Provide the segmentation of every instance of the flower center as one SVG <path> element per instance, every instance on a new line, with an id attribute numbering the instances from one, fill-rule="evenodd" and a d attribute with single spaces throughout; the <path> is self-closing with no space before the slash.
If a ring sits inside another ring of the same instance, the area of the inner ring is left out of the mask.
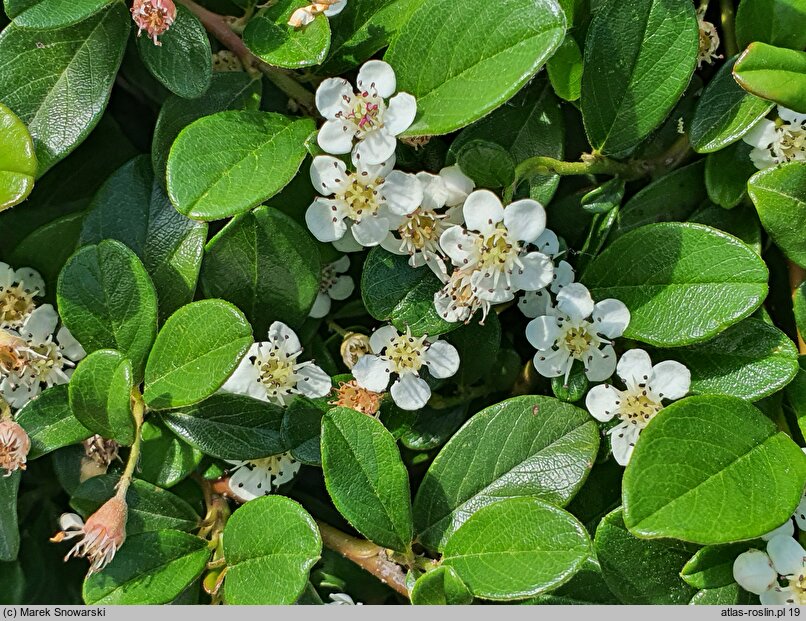
<path id="1" fill-rule="evenodd" d="M 418 372 L 423 365 L 423 355 L 426 348 L 425 344 L 426 336 L 416 337 L 412 337 L 409 330 L 406 334 L 397 336 L 387 348 L 386 353 L 386 357 L 390 360 L 394 367 L 395 372 L 399 374 L 406 372 Z"/>
<path id="2" fill-rule="evenodd" d="M 789 577 L 789 587 L 792 593 L 792 597 L 787 599 L 787 603 L 791 603 L 801 606 L 806 605 L 806 573 L 803 567 L 799 574 Z"/>
<path id="3" fill-rule="evenodd" d="M 259 380 L 264 386 L 269 397 L 291 394 L 296 386 L 298 377 L 296 373 L 297 366 L 296 361 L 299 352 L 288 356 L 278 348 L 272 346 L 268 353 L 259 350 L 259 354 L 253 357 L 251 361 L 258 371 L 259 375 Z"/>
<path id="4" fill-rule="evenodd" d="M 581 326 L 569 327 L 560 341 L 574 358 L 582 360 L 586 352 L 590 349 L 595 338 L 587 329 L 586 325 L 579 325 Z"/>
<path id="5" fill-rule="evenodd" d="M 494 232 L 480 240 L 480 263 L 483 268 L 511 272 L 515 266 L 520 264 L 518 257 L 521 247 L 517 242 L 508 240 L 508 230 L 501 225 L 499 225 Z"/>
<path id="6" fill-rule="evenodd" d="M 445 319 L 453 321 L 463 321 L 467 323 L 475 314 L 478 309 L 482 309 L 482 317 L 479 324 L 483 325 L 490 308 L 490 303 L 477 297 L 474 293 L 476 289 L 472 283 L 471 275 L 461 270 L 457 269 L 452 273 L 448 282 L 435 297 L 437 308 Z M 456 319 L 449 319 L 451 314 L 455 315 Z"/>
<path id="7" fill-rule="evenodd" d="M 629 393 L 619 407 L 619 416 L 625 421 L 638 425 L 639 428 L 644 428 L 649 422 L 663 407 L 661 404 L 651 399 L 646 395 L 646 391 Z"/>
<path id="8" fill-rule="evenodd" d="M 7 376 L 21 376 L 25 369 L 33 353 L 27 346 L 24 340 L 18 337 L 9 334 L 5 332 L 0 331 L 0 374 Z"/>
<path id="9" fill-rule="evenodd" d="M 381 398 L 381 394 L 367 390 L 359 386 L 355 379 L 348 382 L 341 382 L 336 392 L 336 400 L 328 403 L 331 405 L 345 407 L 355 410 L 369 416 L 375 416 L 379 410 Z"/>
<path id="10" fill-rule="evenodd" d="M 321 272 L 319 292 L 326 294 L 330 288 L 334 285 L 338 277 L 332 265 L 328 265 L 323 267 Z"/>
<path id="11" fill-rule="evenodd" d="M 358 128 L 357 138 L 361 139 L 372 131 L 383 127 L 383 113 L 385 106 L 383 100 L 376 94 L 366 91 L 355 95 L 352 104 L 350 111 L 345 117 L 354 122 Z"/>
<path id="12" fill-rule="evenodd" d="M 436 213 L 432 210 L 418 209 L 406 217 L 405 222 L 399 227 L 398 232 L 410 254 L 419 251 L 434 253 L 440 253 L 439 239 L 443 231 L 447 228 L 442 221 L 445 217 Z"/>
<path id="13" fill-rule="evenodd" d="M 378 179 L 373 182 L 363 182 L 355 175 L 353 175 L 353 180 L 346 190 L 338 197 L 348 205 L 348 216 L 355 221 L 359 221 L 366 215 L 371 215 L 377 212 L 379 206 L 377 186 L 383 182 L 383 179 Z"/>
<path id="14" fill-rule="evenodd" d="M 794 124 L 789 124 L 778 127 L 779 139 L 777 146 L 781 156 L 787 161 L 802 159 L 806 159 L 806 129 Z"/>
<path id="15" fill-rule="evenodd" d="M 45 343 L 31 346 L 32 351 L 36 354 L 29 361 L 29 365 L 36 377 L 45 379 L 52 373 L 62 374 L 62 370 L 65 365 L 72 366 L 72 363 L 64 359 L 58 346 L 54 342 L 50 341 Z M 63 376 L 62 380 L 67 381 L 67 376 Z"/>
<path id="16" fill-rule="evenodd" d="M 5 327 L 15 328 L 21 326 L 25 320 L 35 308 L 35 304 L 33 301 L 36 292 L 27 292 L 21 285 L 17 285 L 7 288 L 0 287 L 0 328 Z"/>

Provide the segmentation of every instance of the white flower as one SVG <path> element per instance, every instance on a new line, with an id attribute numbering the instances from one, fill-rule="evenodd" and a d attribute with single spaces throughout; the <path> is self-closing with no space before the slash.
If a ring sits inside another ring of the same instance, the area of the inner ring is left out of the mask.
<path id="1" fill-rule="evenodd" d="M 473 271 L 455 268 L 449 277 L 445 271 L 437 274 L 446 285 L 434 294 L 434 304 L 437 311 L 442 318 L 449 322 L 463 322 L 468 323 L 478 310 L 482 310 L 482 317 L 479 324 L 483 324 L 491 308 L 490 302 L 481 298 L 476 295 L 477 288 L 472 284 Z"/>
<path id="2" fill-rule="evenodd" d="M 345 593 L 334 593 L 329 595 L 329 597 L 332 601 L 326 605 L 364 605 L 360 602 L 354 602 L 351 596 Z"/>
<path id="3" fill-rule="evenodd" d="M 590 381 L 601 381 L 611 376 L 616 366 L 616 356 L 610 340 L 622 335 L 629 322 L 630 314 L 624 303 L 614 299 L 607 299 L 594 304 L 589 291 L 581 283 L 570 283 L 557 294 L 557 307 L 549 309 L 548 314 L 535 318 L 526 327 L 526 338 L 538 350 L 534 358 L 534 364 L 538 372 L 545 377 L 563 377 L 568 378 L 575 359 L 583 363 L 586 375 Z"/>
<path id="4" fill-rule="evenodd" d="M 663 407 L 662 401 L 680 399 L 688 393 L 690 386 L 690 371 L 677 361 L 663 361 L 653 366 L 649 354 L 641 349 L 632 349 L 622 355 L 615 370 L 626 386 L 626 390 L 619 390 L 608 384 L 599 385 L 592 388 L 586 398 L 586 405 L 590 413 L 599 421 L 606 422 L 617 416 L 622 421 L 610 430 L 614 458 L 621 465 L 627 465 L 640 433 Z"/>
<path id="5" fill-rule="evenodd" d="M 791 161 L 806 161 L 806 115 L 778 106 L 777 110 L 779 119 L 775 121 L 765 118 L 760 119 L 756 125 L 743 137 L 743 141 L 754 147 L 750 154 L 751 159 L 757 168 L 761 170 L 783 163 Z"/>
<path id="6" fill-rule="evenodd" d="M 318 0 L 305 7 L 302 7 L 294 11 L 288 21 L 288 25 L 297 28 L 306 26 L 313 22 L 316 16 L 323 13 L 325 16 L 330 17 L 339 14 L 347 6 L 347 0 Z"/>
<path id="7" fill-rule="evenodd" d="M 442 265 L 447 256 L 440 245 L 441 235 L 452 225 L 457 223 L 450 220 L 457 214 L 461 217 L 459 210 L 439 211 L 446 207 L 452 208 L 462 204 L 473 189 L 475 183 L 461 171 L 457 165 L 442 169 L 438 175 L 422 172 L 418 173 L 416 177 L 422 188 L 422 204 L 408 215 L 391 218 L 393 230 L 381 244 L 386 249 L 396 254 L 409 255 L 412 268 L 427 265 L 438 275 L 445 270 Z"/>
<path id="8" fill-rule="evenodd" d="M 272 491 L 293 479 L 300 469 L 300 463 L 293 459 L 290 452 L 261 459 L 242 461 L 226 461 L 234 465 L 229 483 L 230 491 L 243 503 L 265 495 L 269 495 Z"/>
<path id="9" fill-rule="evenodd" d="M 323 267 L 320 278 L 320 288 L 309 316 L 315 318 L 324 318 L 330 311 L 332 300 L 340 301 L 348 298 L 354 292 L 354 283 L 352 278 L 344 273 L 349 269 L 350 261 L 347 256 L 342 256 L 340 259 Z"/>
<path id="10" fill-rule="evenodd" d="M 403 410 L 416 410 L 424 407 L 431 395 L 430 387 L 418 374 L 424 365 L 429 369 L 431 375 L 436 378 L 445 378 L 453 376 L 459 368 L 459 358 L 457 350 L 449 343 L 437 340 L 429 341 L 426 336 L 414 337 L 408 327 L 405 334 L 401 334 L 392 326 L 384 326 L 370 336 L 371 353 L 362 356 L 352 370 L 353 376 L 361 387 L 374 392 L 382 392 L 386 390 L 390 380 L 390 373 L 398 374 L 398 378 L 392 385 L 390 391 L 393 400 Z"/>
<path id="11" fill-rule="evenodd" d="M 354 92 L 352 86 L 343 78 L 329 78 L 323 81 L 316 92 L 316 106 L 326 121 L 318 133 L 318 144 L 327 153 L 339 155 L 353 152 L 355 158 L 367 165 L 378 165 L 389 159 L 394 153 L 396 146 L 396 136 L 406 130 L 412 123 L 416 114 L 416 101 L 412 95 L 402 92 L 392 97 L 396 89 L 396 79 L 394 71 L 389 64 L 378 60 L 370 60 L 360 68 L 357 79 L 358 92 Z M 353 150 L 353 139 L 359 141 Z"/>
<path id="12" fill-rule="evenodd" d="M 537 240 L 544 230 L 546 217 L 543 207 L 535 201 L 527 199 L 517 201 L 504 208 L 498 198 L 489 190 L 478 190 L 469 195 L 463 206 L 463 213 L 468 231 L 460 226 L 453 226 L 443 233 L 440 240 L 441 246 L 451 259 L 454 265 L 468 272 L 472 271 L 471 281 L 476 296 L 491 303 L 499 303 L 513 299 L 516 292 L 521 290 L 532 291 L 546 287 L 552 282 L 553 264 L 549 257 L 538 251 L 528 251 L 527 245 Z"/>
<path id="13" fill-rule="evenodd" d="M 244 358 L 231 376 L 220 389 L 225 392 L 245 395 L 264 401 L 285 405 L 293 395 L 301 394 L 305 396 L 315 398 L 327 395 L 332 387 L 330 377 L 311 361 L 297 362 L 297 358 L 303 351 L 297 335 L 286 325 L 280 322 L 274 322 L 270 327 L 267 341 L 253 344 Z"/>
<path id="14" fill-rule="evenodd" d="M 742 588 L 759 596 L 762 605 L 806 605 L 806 551 L 791 535 L 779 534 L 768 539 L 766 553 L 760 550 L 752 549 L 739 555 L 734 562 L 733 569 L 734 579 Z M 788 583 L 784 588 L 779 585 L 779 576 Z"/>
<path id="15" fill-rule="evenodd" d="M 394 226 L 392 218 L 410 214 L 422 203 L 422 187 L 414 175 L 393 170 L 395 160 L 393 156 L 379 165 L 367 165 L 362 161 L 354 159 L 356 172 L 348 172 L 344 163 L 340 159 L 330 156 L 316 156 L 311 167 L 311 179 L 315 188 L 324 197 L 317 197 L 307 210 L 305 217 L 309 229 L 320 242 L 332 242 L 342 239 L 348 231 L 360 245 L 368 247 L 377 245 L 383 241 Z"/>
<path id="16" fill-rule="evenodd" d="M 44 295 L 45 291 L 44 281 L 38 272 L 30 268 L 23 268 L 15 270 L 5 263 L 0 262 L 0 329 L 8 328 L 15 329 L 20 328 L 36 306 L 34 298 Z"/>
<path id="17" fill-rule="evenodd" d="M 552 306 L 549 292 L 544 289 L 536 291 L 525 291 L 518 303 L 518 307 L 527 318 L 535 318 L 539 316 L 549 314 L 548 309 Z M 549 287 L 552 293 L 556 294 L 565 286 L 573 282 L 575 278 L 575 273 L 571 265 L 564 260 L 560 260 L 555 266 L 552 281 Z M 547 228 L 533 244 L 539 251 L 555 260 L 565 252 L 560 250 L 559 239 L 553 231 Z"/>

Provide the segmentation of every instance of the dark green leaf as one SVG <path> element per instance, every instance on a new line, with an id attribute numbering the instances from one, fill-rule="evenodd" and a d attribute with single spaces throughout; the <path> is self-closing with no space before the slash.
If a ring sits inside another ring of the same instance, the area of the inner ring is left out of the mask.
<path id="1" fill-rule="evenodd" d="M 499 188 L 511 185 L 515 178 L 515 163 L 509 152 L 497 143 L 478 139 L 473 139 L 464 143 L 458 151 L 456 155 L 458 165 L 465 174 L 475 181 L 477 187 L 486 188 Z"/>
<path id="2" fill-rule="evenodd" d="M 619 178 L 614 178 L 593 189 L 582 197 L 581 201 L 581 205 L 584 210 L 593 214 L 610 212 L 613 209 L 620 206 L 622 201 L 625 189 L 625 181 Z M 644 194 L 645 205 L 655 198 L 655 192 L 651 194 L 648 192 Z M 692 175 L 692 182 L 697 185 L 698 175 Z M 651 213 L 652 209 L 646 209 Z"/>
<path id="3" fill-rule="evenodd" d="M 296 28 L 287 23 L 295 10 L 311 5 L 307 0 L 280 0 L 275 4 L 271 5 L 250 20 L 243 33 L 244 42 L 254 54 L 270 65 L 289 68 L 299 68 L 319 64 L 326 58 L 330 45 L 331 32 L 328 17 L 324 15 L 317 15 L 311 23 L 303 27 Z"/>
<path id="4" fill-rule="evenodd" d="M 112 2 L 112 0 L 83 0 L 79 2 L 72 0 L 4 0 L 5 12 L 14 22 L 18 26 L 26 28 L 45 29 L 57 28 L 77 23 L 98 12 Z"/>
<path id="5" fill-rule="evenodd" d="M 411 590 L 410 598 L 413 605 L 466 605 L 472 603 L 473 595 L 452 567 L 448 566 L 442 566 L 426 573 L 419 578 Z"/>
<path id="6" fill-rule="evenodd" d="M 751 44 L 740 56 L 733 69 L 734 78 L 746 91 L 800 113 L 806 113 L 806 52 L 776 47 L 757 42 Z"/>
<path id="7" fill-rule="evenodd" d="M 490 312 L 483 325 L 476 322 L 465 325 L 445 336 L 445 340 L 452 344 L 458 350 L 460 362 L 459 370 L 451 379 L 463 386 L 469 386 L 485 377 L 493 370 L 500 347 L 501 337 L 501 325 L 496 314 Z"/>
<path id="8" fill-rule="evenodd" d="M 181 440 L 161 423 L 148 420 L 142 426 L 142 444 L 141 465 L 139 474 L 142 479 L 162 487 L 171 487 L 187 477 L 198 465 L 203 453 Z"/>
<path id="9" fill-rule="evenodd" d="M 757 170 L 750 157 L 750 152 L 754 148 L 741 140 L 706 157 L 705 182 L 708 195 L 711 201 L 724 208 L 731 209 L 740 203 L 746 194 L 747 190 L 747 181 Z"/>
<path id="10" fill-rule="evenodd" d="M 20 540 L 17 516 L 17 496 L 21 477 L 21 473 L 18 469 L 9 476 L 0 476 L 0 561 L 12 561 L 16 559 L 19 550 Z"/>
<path id="11" fill-rule="evenodd" d="M 568 101 L 575 101 L 580 98 L 583 67 L 582 54 L 578 45 L 572 36 L 566 35 L 562 43 L 546 64 L 548 76 L 555 93 L 561 98 Z"/>
<path id="12" fill-rule="evenodd" d="M 321 466 L 321 444 L 320 440 L 323 414 L 331 407 L 325 399 L 312 400 L 302 396 L 297 396 L 287 407 L 283 416 L 281 429 L 283 446 L 287 446 L 294 458 L 303 463 L 317 466 Z"/>
<path id="13" fill-rule="evenodd" d="M 806 17 L 806 8 L 802 0 L 742 0 L 737 8 L 735 25 L 737 41 L 741 49 L 756 41 L 793 49 L 803 49 L 806 45 L 806 29 L 802 28 L 803 21 Z"/>
<path id="14" fill-rule="evenodd" d="M 680 575 L 687 584 L 699 589 L 711 589 L 726 586 L 734 583 L 733 566 L 735 559 L 742 553 L 752 547 L 750 542 L 733 544 L 705 546 L 697 551 L 688 561 L 682 569 Z"/>
<path id="15" fill-rule="evenodd" d="M 26 430 L 31 442 L 31 449 L 28 456 L 29 460 L 35 459 L 62 447 L 72 445 L 82 441 L 91 436 L 92 432 L 82 425 L 76 418 L 71 411 L 68 399 L 68 385 L 60 385 L 48 389 L 35 399 L 28 402 L 20 411 L 17 416 L 17 422 Z"/>
<path id="16" fill-rule="evenodd" d="M 551 592 L 523 603 L 530 604 L 555 605 L 580 605 L 617 604 L 621 603 L 612 593 L 604 580 L 599 562 L 592 558 L 588 558 L 582 567 L 568 582 Z"/>

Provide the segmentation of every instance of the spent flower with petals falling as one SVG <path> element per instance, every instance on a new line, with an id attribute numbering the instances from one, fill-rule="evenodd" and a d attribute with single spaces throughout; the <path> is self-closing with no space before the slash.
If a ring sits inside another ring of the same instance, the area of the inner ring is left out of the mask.
<path id="1" fill-rule="evenodd" d="M 0 262 L 0 329 L 16 329 L 20 328 L 36 307 L 35 298 L 40 297 L 45 294 L 45 283 L 39 273 L 30 268 L 14 269 L 6 263 Z"/>
<path id="2" fill-rule="evenodd" d="M 347 0 L 318 0 L 306 6 L 296 9 L 292 14 L 287 24 L 297 29 L 306 26 L 313 22 L 317 15 L 322 14 L 328 17 L 336 16 L 343 11 L 347 4 Z"/>
<path id="3" fill-rule="evenodd" d="M 586 398 L 587 409 L 598 421 L 607 422 L 618 416 L 620 422 L 609 430 L 614 458 L 621 466 L 628 463 L 640 433 L 664 406 L 663 401 L 672 401 L 683 397 L 689 392 L 691 376 L 689 370 L 679 362 L 669 360 L 653 365 L 648 353 L 641 349 L 633 349 L 624 353 L 618 361 L 615 371 L 627 387 L 622 391 L 609 384 L 597 385 L 590 390 Z"/>
<path id="4" fill-rule="evenodd" d="M 9 410 L 0 413 L 0 476 L 10 476 L 14 471 L 26 469 L 27 456 L 30 450 L 30 438 L 22 427 L 10 417 Z"/>
<path id="5" fill-rule="evenodd" d="M 138 28 L 138 37 L 144 29 L 148 36 L 157 47 L 162 45 L 158 38 L 168 30 L 175 21 L 177 10 L 173 0 L 134 0 L 131 10 L 132 18 Z"/>
<path id="6" fill-rule="evenodd" d="M 777 111 L 778 118 L 774 120 L 763 118 L 742 138 L 744 142 L 754 147 L 750 154 L 751 159 L 756 167 L 761 170 L 792 161 L 806 161 L 806 115 L 778 106 Z"/>
<path id="7" fill-rule="evenodd" d="M 344 273 L 349 269 L 350 262 L 349 257 L 343 256 L 336 261 L 328 264 L 322 268 L 320 278 L 320 288 L 309 316 L 313 318 L 323 318 L 329 314 L 333 300 L 340 301 L 347 299 L 354 292 L 354 280 Z"/>
<path id="8" fill-rule="evenodd" d="M 331 156 L 316 156 L 311 167 L 311 179 L 314 186 L 322 196 L 315 199 L 306 212 L 305 218 L 308 228 L 320 242 L 337 242 L 348 236 L 364 248 L 378 245 L 387 237 L 397 218 L 413 212 L 422 203 L 422 188 L 415 175 L 393 170 L 395 162 L 394 155 L 379 165 L 368 165 L 364 162 L 354 159 L 355 171 L 350 173 L 342 160 Z"/>
<path id="9" fill-rule="evenodd" d="M 416 102 L 413 96 L 405 92 L 395 93 L 397 86 L 395 72 L 388 63 L 378 60 L 370 60 L 360 68 L 357 78 L 357 92 L 344 78 L 328 78 L 321 83 L 316 93 L 316 105 L 319 112 L 326 120 L 318 133 L 318 144 L 327 153 L 338 155 L 353 152 L 354 159 L 366 165 L 379 165 L 390 159 L 395 151 L 398 136 L 412 124 L 416 114 Z"/>
<path id="10" fill-rule="evenodd" d="M 477 288 L 473 283 L 473 277 L 475 272 L 471 269 L 467 270 L 456 268 L 449 274 L 445 271 L 437 274 L 444 286 L 434 294 L 434 305 L 437 312 L 443 319 L 449 322 L 461 322 L 468 323 L 478 310 L 483 314 L 479 323 L 483 325 L 491 307 L 491 302 L 476 296 Z"/>
<path id="11" fill-rule="evenodd" d="M 701 67 L 702 63 L 713 64 L 714 61 L 723 57 L 722 55 L 718 55 L 716 52 L 720 44 L 720 39 L 716 28 L 714 24 L 704 19 L 705 11 L 706 7 L 701 7 L 697 12 L 697 16 L 699 31 L 699 45 L 697 63 L 697 69 Z"/>
<path id="12" fill-rule="evenodd" d="M 103 570 L 112 560 L 126 539 L 126 523 L 128 511 L 124 493 L 116 495 L 103 505 L 84 522 L 79 515 L 71 513 L 63 514 L 59 520 L 61 530 L 50 540 L 55 543 L 79 537 L 79 539 L 65 557 L 65 561 L 72 557 L 86 557 L 90 562 L 89 575 Z"/>
<path id="13" fill-rule="evenodd" d="M 346 407 L 354 410 L 369 416 L 375 417 L 379 413 L 382 397 L 382 393 L 372 391 L 362 387 L 355 379 L 348 382 L 340 382 L 338 387 L 334 389 L 335 398 L 327 403 L 335 407 Z"/>
<path id="14" fill-rule="evenodd" d="M 526 327 L 526 338 L 537 351 L 533 360 L 536 370 L 545 377 L 564 377 L 567 382 L 575 359 L 582 362 L 587 378 L 591 381 L 602 381 L 611 376 L 616 367 L 616 356 L 611 340 L 622 335 L 629 322 L 630 314 L 625 305 L 617 299 L 606 299 L 595 304 L 587 288 L 579 283 L 572 283 L 565 286 L 557 295 L 557 307 L 550 307 L 547 314 L 533 319 Z"/>
<path id="15" fill-rule="evenodd" d="M 806 605 L 806 550 L 789 534 L 779 534 L 777 529 L 761 539 L 767 540 L 766 551 L 752 549 L 739 555 L 735 560 L 733 566 L 733 576 L 737 583 L 746 590 L 759 596 L 761 605 L 793 605 L 802 606 Z"/>
<path id="16" fill-rule="evenodd" d="M 244 358 L 234 372 L 222 387 L 222 391 L 237 394 L 241 394 L 283 406 L 295 395 L 302 395 L 313 398 L 325 396 L 330 392 L 332 385 L 330 377 L 311 361 L 297 362 L 303 350 L 297 335 L 283 322 L 275 322 L 269 328 L 268 341 L 253 344 Z"/>
<path id="17" fill-rule="evenodd" d="M 292 457 L 290 451 L 282 454 L 259 459 L 240 461 L 227 461 L 234 466 L 229 481 L 229 488 L 233 495 L 241 502 L 246 502 L 262 496 L 268 495 L 280 486 L 291 481 L 302 466 Z"/>
<path id="18" fill-rule="evenodd" d="M 409 327 L 403 335 L 392 326 L 384 326 L 370 336 L 371 353 L 364 355 L 352 369 L 353 376 L 360 386 L 376 393 L 384 392 L 388 388 L 392 373 L 398 376 L 391 386 L 390 391 L 392 399 L 403 410 L 416 410 L 425 406 L 431 396 L 431 390 L 428 384 L 419 374 L 425 366 L 432 376 L 439 379 L 451 377 L 457 372 L 459 365 L 459 356 L 455 347 L 445 341 L 431 340 L 426 336 L 413 336 Z"/>

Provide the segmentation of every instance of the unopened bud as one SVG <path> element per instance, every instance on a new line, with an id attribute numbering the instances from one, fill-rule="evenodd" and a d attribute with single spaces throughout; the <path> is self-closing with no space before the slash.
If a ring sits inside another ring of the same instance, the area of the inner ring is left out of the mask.
<path id="1" fill-rule="evenodd" d="M 371 351 L 369 336 L 363 334 L 352 332 L 348 332 L 344 338 L 340 348 L 342 360 L 348 369 L 352 369 L 360 358 Z"/>
<path id="2" fill-rule="evenodd" d="M 26 432 L 20 425 L 10 418 L 5 418 L 0 421 L 0 470 L 5 469 L 5 476 L 10 476 L 15 470 L 26 470 L 26 465 L 27 455 L 30 449 L 30 440 Z"/>

